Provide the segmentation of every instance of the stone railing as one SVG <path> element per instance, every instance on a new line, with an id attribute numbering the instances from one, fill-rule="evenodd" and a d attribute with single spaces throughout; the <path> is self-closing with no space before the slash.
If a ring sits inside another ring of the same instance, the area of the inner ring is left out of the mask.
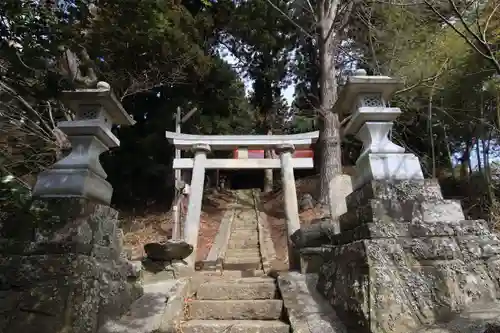
<path id="1" fill-rule="evenodd" d="M 119 141 L 111 132 L 112 124 L 131 125 L 135 122 L 125 111 L 111 91 L 108 83 L 100 82 L 96 89 L 85 89 L 63 92 L 64 103 L 76 114 L 75 120 L 58 123 L 59 127 L 67 136 L 72 145 L 71 153 L 48 170 L 41 173 L 33 190 L 34 204 L 47 212 L 48 217 L 38 222 L 28 221 L 23 233 L 6 236 L 0 240 L 0 288 L 2 292 L 0 299 L 0 331 L 5 333 L 30 332 L 52 332 L 93 333 L 109 319 L 122 315 L 142 292 L 142 288 L 137 279 L 140 270 L 129 262 L 123 252 L 123 235 L 118 226 L 117 212 L 108 206 L 112 195 L 112 186 L 105 180 L 106 174 L 99 162 L 99 154 L 119 145 Z"/>

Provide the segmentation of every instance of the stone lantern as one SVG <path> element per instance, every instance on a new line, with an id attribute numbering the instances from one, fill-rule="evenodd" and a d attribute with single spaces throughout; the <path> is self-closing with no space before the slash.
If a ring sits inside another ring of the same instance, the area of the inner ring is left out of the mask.
<path id="1" fill-rule="evenodd" d="M 360 70 L 353 76 L 349 77 L 336 105 L 336 111 L 345 116 L 349 113 L 351 117 L 344 130 L 344 134 L 355 135 L 363 144 L 362 152 L 356 162 L 356 176 L 353 181 L 353 190 L 372 180 L 392 179 L 397 180 L 424 179 L 418 158 L 414 154 L 406 153 L 404 148 L 392 142 L 388 136 L 393 126 L 393 123 L 401 113 L 400 108 L 387 107 L 387 102 L 391 96 L 401 85 L 397 80 L 386 76 L 367 76 L 365 70 Z"/>
<path id="2" fill-rule="evenodd" d="M 34 200 L 32 206 L 33 216 L 24 219 L 20 218 L 11 227 L 14 232 L 2 233 L 0 240 L 0 256 L 7 254 L 16 260 L 0 260 L 0 275 L 6 272 L 15 272 L 4 279 L 0 279 L 0 288 L 5 291 L 4 300 L 0 299 L 0 308 L 6 308 L 7 318 L 19 318 L 19 320 L 9 320 L 6 327 L 0 315 L 0 331 L 7 333 L 26 332 L 54 332 L 93 333 L 106 323 L 119 317 L 129 309 L 130 304 L 143 294 L 140 265 L 131 263 L 123 245 L 123 233 L 119 227 L 118 212 L 109 206 L 112 194 L 112 186 L 105 180 L 107 176 L 99 162 L 99 154 L 119 145 L 119 141 L 111 132 L 112 124 L 131 125 L 135 122 L 125 111 L 106 83 L 99 82 L 96 89 L 80 89 L 63 92 L 62 100 L 75 114 L 75 120 L 61 122 L 57 125 L 68 137 L 73 147 L 70 154 L 39 175 L 33 191 Z M 23 308 L 9 299 L 15 299 L 24 304 Z"/>
<path id="3" fill-rule="evenodd" d="M 65 121 L 58 123 L 58 127 L 67 135 L 72 147 L 71 153 L 63 159 L 54 164 L 51 169 L 41 173 L 33 190 L 33 196 L 37 198 L 65 198 L 76 197 L 85 198 L 106 205 L 110 203 L 113 190 L 111 186 L 106 180 L 107 175 L 99 161 L 99 156 L 110 149 L 119 146 L 119 139 L 111 132 L 112 124 L 127 126 L 135 123 L 112 92 L 108 84 L 104 82 L 99 82 L 96 89 L 79 89 L 75 91 L 66 91 L 62 93 L 62 99 L 65 105 L 75 113 L 75 121 Z"/>

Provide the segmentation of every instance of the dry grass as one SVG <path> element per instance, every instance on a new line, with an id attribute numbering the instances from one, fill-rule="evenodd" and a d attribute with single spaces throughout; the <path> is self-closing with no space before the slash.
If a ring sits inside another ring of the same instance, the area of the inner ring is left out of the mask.
<path id="1" fill-rule="evenodd" d="M 141 259 L 144 255 L 143 246 L 148 243 L 162 241 L 170 238 L 172 233 L 172 214 L 170 211 L 165 213 L 150 213 L 140 216 L 134 216 L 130 215 L 122 218 L 122 227 L 125 235 L 124 242 L 125 247 L 131 250 L 133 260 Z"/>
<path id="2" fill-rule="evenodd" d="M 132 260 L 140 260 L 144 255 L 143 246 L 150 242 L 154 242 L 163 241 L 171 238 L 173 225 L 172 212 L 167 212 L 157 213 L 153 212 L 142 215 L 134 215 L 126 214 L 121 220 L 121 224 L 125 235 L 124 244 L 132 253 Z M 209 252 L 218 230 L 223 215 L 228 203 L 232 200 L 228 193 L 211 193 L 205 195 L 201 216 L 200 232 L 199 234 L 197 256 L 196 260 L 204 260 Z"/>

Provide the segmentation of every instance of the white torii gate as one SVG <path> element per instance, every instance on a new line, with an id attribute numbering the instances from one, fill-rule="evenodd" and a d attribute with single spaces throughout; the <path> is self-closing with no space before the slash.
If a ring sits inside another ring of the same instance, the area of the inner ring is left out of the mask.
<path id="1" fill-rule="evenodd" d="M 294 169 L 309 169 L 314 167 L 313 158 L 293 158 L 292 155 L 295 149 L 307 149 L 318 140 L 319 131 L 300 134 L 286 135 L 196 135 L 176 133 L 167 131 L 166 136 L 170 143 L 174 144 L 177 149 L 194 151 L 194 158 L 174 158 L 173 169 L 192 169 L 192 176 L 187 215 L 184 223 L 184 240 L 193 246 L 193 253 L 185 260 L 194 268 L 200 223 L 200 218 L 202 203 L 203 188 L 206 169 L 275 169 L 280 168 L 284 190 L 285 211 L 286 215 L 288 240 L 290 242 L 290 237 L 300 226 L 294 174 Z M 238 149 L 262 149 L 266 150 L 273 149 L 278 152 L 280 159 L 207 159 L 207 153 L 213 150 L 231 150 Z"/>

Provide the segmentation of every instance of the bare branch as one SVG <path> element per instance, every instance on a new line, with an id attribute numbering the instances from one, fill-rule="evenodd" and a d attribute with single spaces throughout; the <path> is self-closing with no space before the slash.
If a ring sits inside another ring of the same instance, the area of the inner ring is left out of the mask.
<path id="1" fill-rule="evenodd" d="M 271 6 L 279 12 L 289 21 L 300 30 L 308 37 L 314 40 L 315 38 L 314 36 L 307 31 L 296 22 L 287 14 L 277 6 L 270 0 L 266 0 Z"/>
<path id="2" fill-rule="evenodd" d="M 39 120 L 41 124 L 45 129 L 49 134 L 52 130 L 52 128 L 48 125 L 40 114 L 21 96 L 12 88 L 5 83 L 4 81 L 0 80 L 0 89 L 1 89 L 7 92 L 16 98 L 31 114 Z"/>
<path id="3" fill-rule="evenodd" d="M 437 80 L 443 73 L 444 72 L 440 71 L 438 73 L 432 76 L 425 79 L 422 79 L 415 83 L 410 86 L 404 88 L 398 91 L 396 91 L 394 95 L 395 95 L 407 92 L 415 88 L 424 83 Z M 445 64 L 448 62 L 448 59 L 446 59 Z"/>
<path id="4" fill-rule="evenodd" d="M 478 43 L 484 47 L 484 41 L 473 31 L 472 30 L 465 20 L 464 16 L 460 12 L 457 7 L 454 1 L 452 0 L 448 0 L 449 4 L 451 5 L 453 10 L 462 24 L 463 26 L 466 30 Z"/>
<path id="5" fill-rule="evenodd" d="M 314 18 L 315 22 L 319 21 L 318 20 L 313 7 L 310 1 L 311 0 L 306 0 L 307 3 L 310 11 Z"/>
<path id="6" fill-rule="evenodd" d="M 486 40 L 486 34 L 491 20 L 496 11 L 500 8 L 500 2 L 498 2 L 488 17 L 485 23 L 485 25 L 483 31 L 483 40 L 487 41 Z"/>
<path id="7" fill-rule="evenodd" d="M 46 104 L 47 104 L 47 108 L 49 115 L 50 120 L 52 124 L 53 129 L 54 128 L 56 128 L 56 124 L 55 124 L 52 112 L 52 109 L 49 101 L 47 101 Z"/>
<path id="8" fill-rule="evenodd" d="M 465 40 L 472 48 L 482 56 L 488 59 L 492 59 L 488 55 L 484 54 L 464 33 L 457 29 L 453 23 L 452 23 L 433 6 L 428 0 L 424 0 L 425 4 L 447 25 L 451 28 Z"/>
<path id="9" fill-rule="evenodd" d="M 450 27 L 460 36 L 477 52 L 483 57 L 491 62 L 500 75 L 500 62 L 496 59 L 495 55 L 489 45 L 489 44 L 485 38 L 481 39 L 470 27 L 465 20 L 465 19 L 458 9 L 456 5 L 453 0 L 448 0 L 448 1 L 452 7 L 453 11 L 457 16 L 466 31 L 478 44 L 478 45 L 465 34 L 461 31 L 452 23 L 429 2 L 429 0 L 424 0 L 425 4 L 446 24 Z M 479 47 L 483 48 L 487 53 L 483 52 Z M 480 20 L 477 17 L 476 20 Z M 484 33 L 482 37 L 485 37 Z"/>

